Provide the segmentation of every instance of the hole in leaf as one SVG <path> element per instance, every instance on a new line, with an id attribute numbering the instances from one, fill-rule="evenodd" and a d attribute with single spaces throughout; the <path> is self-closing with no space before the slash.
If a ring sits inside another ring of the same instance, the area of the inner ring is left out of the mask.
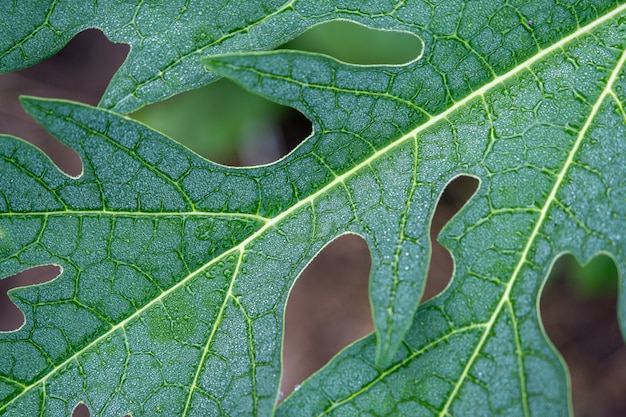
<path id="1" fill-rule="evenodd" d="M 607 256 L 598 256 L 582 269 L 573 257 L 568 255 L 560 258 L 555 264 L 540 298 L 540 312 L 543 325 L 547 334 L 554 345 L 564 358 L 570 371 L 574 416 L 617 416 L 626 415 L 626 372 L 626 348 L 617 320 L 617 271 L 613 260 Z"/>
<path id="2" fill-rule="evenodd" d="M 72 417 L 90 417 L 90 412 L 87 406 L 83 403 L 79 403 L 74 409 L 72 413 Z"/>
<path id="3" fill-rule="evenodd" d="M 312 132 L 312 124 L 306 117 L 296 110 L 276 104 L 247 91 L 228 80 L 222 79 L 207 86 L 179 94 L 164 101 L 145 106 L 130 116 L 173 138 L 208 159 L 228 166 L 252 166 L 270 163 L 280 159 L 292 150 Z M 414 35 L 403 32 L 394 32 L 370 29 L 361 25 L 345 21 L 322 24 L 308 31 L 284 47 L 327 53 L 349 62 L 360 63 L 380 63 L 399 64 L 415 59 L 421 51 L 421 41 Z M 330 49 L 324 49 L 324 45 L 330 45 Z"/>
<path id="4" fill-rule="evenodd" d="M 422 52 L 423 46 L 422 41 L 416 36 L 407 32 L 393 31 L 374 29 L 352 22 L 343 20 L 323 23 L 308 30 L 298 37 L 284 45 L 284 49 L 294 49 L 321 53 L 332 56 L 346 63 L 366 65 L 378 64 L 383 65 L 392 65 L 405 64 L 418 58 Z"/>
<path id="5" fill-rule="evenodd" d="M 80 159 L 74 151 L 51 136 L 28 115 L 24 111 L 18 100 L 18 95 L 31 95 L 41 97 L 69 99 L 96 105 L 104 92 L 112 76 L 124 60 L 129 50 L 127 45 L 111 43 L 100 30 L 91 29 L 79 33 L 56 55 L 32 67 L 19 71 L 0 75 L 0 133 L 15 135 L 31 142 L 44 151 L 61 170 L 72 176 L 79 176 L 82 170 Z"/>
<path id="6" fill-rule="evenodd" d="M 478 180 L 472 177 L 466 176 L 459 176 L 451 181 L 446 187 L 441 197 L 438 202 L 431 224 L 430 232 L 432 247 L 431 259 L 425 288 L 421 303 L 423 303 L 441 293 L 447 286 L 451 279 L 453 271 L 453 263 L 449 252 L 436 239 L 444 225 L 461 209 L 476 191 L 478 187 Z"/>
<path id="7" fill-rule="evenodd" d="M 368 293 L 368 285 L 371 262 L 369 250 L 366 243 L 361 237 L 354 235 L 344 235 L 327 245 L 313 261 L 306 268 L 296 282 L 289 296 L 286 309 L 283 355 L 283 364 L 284 368 L 281 386 L 283 398 L 305 379 L 325 364 L 343 347 L 373 331 L 372 316 Z"/>
<path id="8" fill-rule="evenodd" d="M 12 302 L 8 296 L 8 291 L 14 288 L 40 284 L 50 281 L 57 277 L 61 272 L 60 267 L 53 265 L 45 265 L 28 269 L 17 274 L 0 280 L 0 331 L 12 331 L 21 327 L 24 322 L 24 316 L 20 309 Z"/>
<path id="9" fill-rule="evenodd" d="M 227 79 L 221 79 L 207 86 L 182 93 L 161 102 L 146 106 L 131 115 L 134 119 L 138 120 L 178 141 L 195 152 L 215 162 L 231 166 L 252 166 L 270 163 L 282 158 L 312 132 L 312 123 L 298 111 L 269 101 L 244 89 Z"/>

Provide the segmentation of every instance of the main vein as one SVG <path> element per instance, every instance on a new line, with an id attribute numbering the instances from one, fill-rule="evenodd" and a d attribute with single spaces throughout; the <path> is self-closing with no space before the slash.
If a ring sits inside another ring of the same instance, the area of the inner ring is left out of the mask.
<path id="1" fill-rule="evenodd" d="M 562 185 L 567 173 L 574 162 L 574 158 L 581 146 L 588 130 L 607 96 L 611 94 L 612 88 L 626 60 L 626 51 L 623 51 L 617 64 L 611 74 L 607 83 L 592 109 L 585 123 L 581 129 L 564 164 L 562 169 L 559 173 L 548 197 L 540 212 L 536 223 L 531 233 L 499 302 L 490 319 L 485 327 L 483 335 L 474 350 L 446 403 L 439 415 L 445 417 L 459 390 L 488 338 L 499 314 L 509 301 L 511 292 L 524 265 L 528 259 L 530 251 L 536 239 L 552 205 L 556 200 L 556 196 Z M 529 416 L 529 411 L 524 401 L 525 412 Z M 524 387 L 522 387 L 522 397 L 524 397 Z"/>

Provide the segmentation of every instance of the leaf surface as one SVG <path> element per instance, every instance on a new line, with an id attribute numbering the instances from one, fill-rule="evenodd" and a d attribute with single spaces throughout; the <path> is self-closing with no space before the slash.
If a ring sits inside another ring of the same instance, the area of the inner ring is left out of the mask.
<path id="1" fill-rule="evenodd" d="M 410 31 L 413 23 L 409 20 L 391 16 L 396 5 L 374 2 L 367 4 L 350 1 L 320 2 L 316 0 L 258 0 L 246 1 L 214 0 L 210 1 L 196 0 L 153 1 L 135 0 L 121 2 L 117 0 L 92 1 L 52 0 L 30 0 L 17 2 L 4 1 L 0 5 L 0 72 L 12 71 L 33 65 L 57 52 L 76 34 L 88 28 L 100 28 L 112 42 L 129 44 L 131 49 L 127 59 L 114 76 L 99 105 L 123 113 L 129 113 L 145 105 L 163 100 L 175 94 L 205 85 L 219 78 L 217 74 L 206 71 L 200 62 L 201 57 L 232 52 L 265 50 L 272 49 L 294 38 L 312 26 L 330 20 L 341 18 L 364 24 L 374 28 Z"/>
<path id="2" fill-rule="evenodd" d="M 624 6 L 580 28 L 494 79 L 396 140 L 390 148 L 395 149 L 403 143 L 416 141 L 416 184 L 430 183 L 433 173 L 453 173 L 457 168 L 480 179 L 479 191 L 444 230 L 439 239 L 453 254 L 456 269 L 450 286 L 440 296 L 420 307 L 391 364 L 380 366 L 376 337 L 371 336 L 347 348 L 288 398 L 278 410 L 277 415 L 338 416 L 367 415 L 456 416 L 460 415 L 547 416 L 570 414 L 568 377 L 563 362 L 548 342 L 539 319 L 538 297 L 554 262 L 562 253 L 570 253 L 585 264 L 597 253 L 606 253 L 615 260 L 621 275 L 625 270 L 624 217 L 626 161 L 624 95 L 625 79 Z M 248 71 L 238 58 L 230 58 L 223 73 L 244 80 L 239 73 Z M 620 295 L 618 311 L 622 332 L 626 329 L 625 302 Z M 263 81 L 246 85 L 263 92 Z M 257 73 L 260 64 L 249 64 Z"/>
<path id="3" fill-rule="evenodd" d="M 418 1 L 398 4 L 384 17 L 407 23 L 424 41 L 423 58 L 403 66 L 352 66 L 320 55 L 287 51 L 226 55 L 203 60 L 209 68 L 274 101 L 300 109 L 313 123 L 314 133 L 286 158 L 267 166 L 236 170 L 210 163 L 148 128 L 109 111 L 61 101 L 25 98 L 24 107 L 48 130 L 80 154 L 85 169 L 78 179 L 62 175 L 43 154 L 17 138 L 2 137 L 0 171 L 9 180 L 0 184 L 0 277 L 40 264 L 60 264 L 63 274 L 47 284 L 11 291 L 11 296 L 27 316 L 23 328 L 0 336 L 0 415 L 68 415 L 80 400 L 96 415 L 272 415 L 278 393 L 283 316 L 287 293 L 298 274 L 326 244 L 344 233 L 358 233 L 367 241 L 372 257 L 370 288 L 376 334 L 347 348 L 275 410 L 280 415 L 567 415 L 569 411 L 567 376 L 562 362 L 547 341 L 538 316 L 537 297 L 555 259 L 568 251 L 584 262 L 599 252 L 608 253 L 624 271 L 626 171 L 624 80 L 626 6 L 605 2 L 580 2 L 568 7 L 550 3 L 443 2 L 437 6 Z M 438 198 L 452 178 L 465 173 L 481 180 L 478 192 L 439 237 L 455 258 L 453 282 L 442 295 L 418 308 L 430 255 L 429 225 Z M 322 15 L 327 5 L 321 1 L 310 13 Z M 624 302 L 620 299 L 620 324 L 624 328 Z"/>

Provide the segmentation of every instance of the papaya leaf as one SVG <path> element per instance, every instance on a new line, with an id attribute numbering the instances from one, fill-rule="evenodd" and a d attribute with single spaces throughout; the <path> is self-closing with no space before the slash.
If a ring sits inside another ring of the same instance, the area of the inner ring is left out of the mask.
<path id="1" fill-rule="evenodd" d="M 621 277 L 626 270 L 626 180 L 625 46 L 625 9 L 624 5 L 576 31 L 463 97 L 415 128 L 394 139 L 392 144 L 378 151 L 377 159 L 412 143 L 417 165 L 413 180 L 417 189 L 434 182 L 436 191 L 458 170 L 481 180 L 477 194 L 443 230 L 438 240 L 453 253 L 455 270 L 451 285 L 439 296 L 420 307 L 393 358 L 389 363 L 380 363 L 381 322 L 376 320 L 377 333 L 347 348 L 285 400 L 277 412 L 277 416 L 362 416 L 366 415 L 423 416 L 563 416 L 571 414 L 568 376 L 562 360 L 547 340 L 538 312 L 539 295 L 556 259 L 564 253 L 572 254 L 583 264 L 601 252 L 614 259 Z M 267 55 L 254 58 L 232 56 L 211 65 L 252 89 L 267 94 L 269 81 L 285 77 L 285 82 L 304 86 L 301 98 L 309 88 L 328 88 L 336 98 L 325 100 L 340 108 L 344 91 L 357 91 L 358 83 L 348 87 L 334 70 L 330 88 L 284 72 L 264 61 L 276 61 L 280 58 Z M 626 335 L 626 305 L 623 282 L 620 278 L 618 316 L 622 333 Z M 381 90 L 390 93 L 398 76 L 387 71 L 390 80 Z"/>
<path id="2" fill-rule="evenodd" d="M 313 123 L 313 134 L 286 158 L 266 166 L 238 169 L 210 163 L 149 128 L 110 111 L 69 102 L 24 98 L 24 107 L 43 126 L 82 156 L 83 174 L 75 179 L 62 174 L 42 153 L 15 137 L 0 139 L 0 213 L 0 277 L 42 264 L 59 264 L 63 273 L 47 284 L 13 290 L 9 294 L 27 317 L 22 329 L 0 334 L 0 415 L 69 415 L 77 402 L 84 402 L 94 415 L 402 415 L 568 415 L 570 406 L 567 374 L 562 361 L 547 340 L 538 315 L 538 296 L 556 258 L 570 252 L 583 264 L 600 252 L 615 259 L 620 277 L 625 268 L 626 192 L 626 114 L 624 110 L 626 5 L 606 2 L 580 2 L 570 6 L 547 2 L 443 2 L 437 5 L 418 1 L 397 4 L 380 16 L 406 24 L 425 42 L 422 59 L 400 66 L 355 66 L 320 55 L 291 51 L 227 54 L 201 60 L 214 73 L 228 77 L 267 98 L 301 110 Z M 344 350 L 277 408 L 283 316 L 287 293 L 299 273 L 328 242 L 345 233 L 357 233 L 367 241 L 372 257 L 370 289 L 376 333 Z M 430 252 L 429 225 L 438 198 L 450 180 L 468 174 L 481 181 L 477 192 L 439 237 L 455 258 L 455 271 L 451 285 L 438 297 L 419 307 Z M 347 7 L 321 1 L 309 5 L 312 16 Z M 625 330 L 626 303 L 620 297 L 619 324 Z M 381 7 L 375 2 L 358 2 L 362 12 Z"/>
<path id="3" fill-rule="evenodd" d="M 218 74 L 207 72 L 200 62 L 199 57 L 242 51 L 252 51 L 272 49 L 294 38 L 312 26 L 330 20 L 345 19 L 380 29 L 410 31 L 413 24 L 410 20 L 393 18 L 395 4 L 380 2 L 367 4 L 351 1 L 322 2 L 315 0 L 266 0 L 232 1 L 228 0 L 118 1 L 27 0 L 18 2 L 5 1 L 0 4 L 0 72 L 12 71 L 30 66 L 56 53 L 76 34 L 88 28 L 99 28 L 112 42 L 129 44 L 131 48 L 127 59 L 114 76 L 99 105 L 123 113 L 132 112 L 145 105 L 163 100 L 175 94 L 205 85 L 219 78 Z"/>

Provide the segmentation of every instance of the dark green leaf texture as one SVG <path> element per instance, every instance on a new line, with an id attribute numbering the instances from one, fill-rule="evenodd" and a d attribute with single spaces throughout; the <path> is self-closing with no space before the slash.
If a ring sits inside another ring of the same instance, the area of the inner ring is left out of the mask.
<path id="1" fill-rule="evenodd" d="M 27 0 L 27 1 L 0 1 L 0 72 L 20 69 L 34 64 L 58 51 L 78 32 L 93 27 L 101 29 L 112 42 L 131 44 L 131 51 L 126 61 L 115 75 L 99 106 L 125 113 L 131 112 L 147 104 L 159 101 L 180 92 L 205 85 L 217 79 L 218 74 L 207 72 L 200 62 L 200 57 L 239 51 L 250 51 L 271 49 L 292 39 L 313 25 L 337 18 L 347 19 L 376 28 L 410 31 L 414 25 L 409 14 L 393 15 L 396 4 L 382 2 L 297 0 L 223 0 L 119 1 Z"/>
<path id="2" fill-rule="evenodd" d="M 314 133 L 287 157 L 271 165 L 237 170 L 212 164 L 144 126 L 110 112 L 67 102 L 26 99 L 23 105 L 47 129 L 81 154 L 85 172 L 76 179 L 61 174 L 43 154 L 20 140 L 4 136 L 0 142 L 0 277 L 37 265 L 58 264 L 63 274 L 47 284 L 15 290 L 10 294 L 27 317 L 22 329 L 0 335 L 0 415 L 68 415 L 80 400 L 96 415 L 227 415 L 456 416 L 567 415 L 569 411 L 567 376 L 562 362 L 547 341 L 538 316 L 538 295 L 555 259 L 568 251 L 584 262 L 601 251 L 615 258 L 620 274 L 625 270 L 626 190 L 625 34 L 626 6 L 608 2 L 440 2 L 395 3 L 379 18 L 406 23 L 424 40 L 423 58 L 405 66 L 351 66 L 320 55 L 285 51 L 212 57 L 204 62 L 211 69 L 268 98 L 303 111 L 313 122 Z M 293 280 L 324 245 L 344 233 L 360 233 L 368 243 L 372 258 L 370 286 L 376 333 L 346 349 L 274 411 L 278 391 L 284 303 Z M 437 199 L 448 182 L 462 173 L 480 179 L 479 191 L 439 237 L 453 255 L 456 269 L 451 286 L 440 296 L 418 308 L 430 252 L 429 225 Z M 310 5 L 310 15 L 321 15 L 340 6 L 320 2 Z M 358 2 L 363 11 L 378 9 L 376 2 Z M 620 298 L 620 324 L 624 330 L 625 302 Z"/>

